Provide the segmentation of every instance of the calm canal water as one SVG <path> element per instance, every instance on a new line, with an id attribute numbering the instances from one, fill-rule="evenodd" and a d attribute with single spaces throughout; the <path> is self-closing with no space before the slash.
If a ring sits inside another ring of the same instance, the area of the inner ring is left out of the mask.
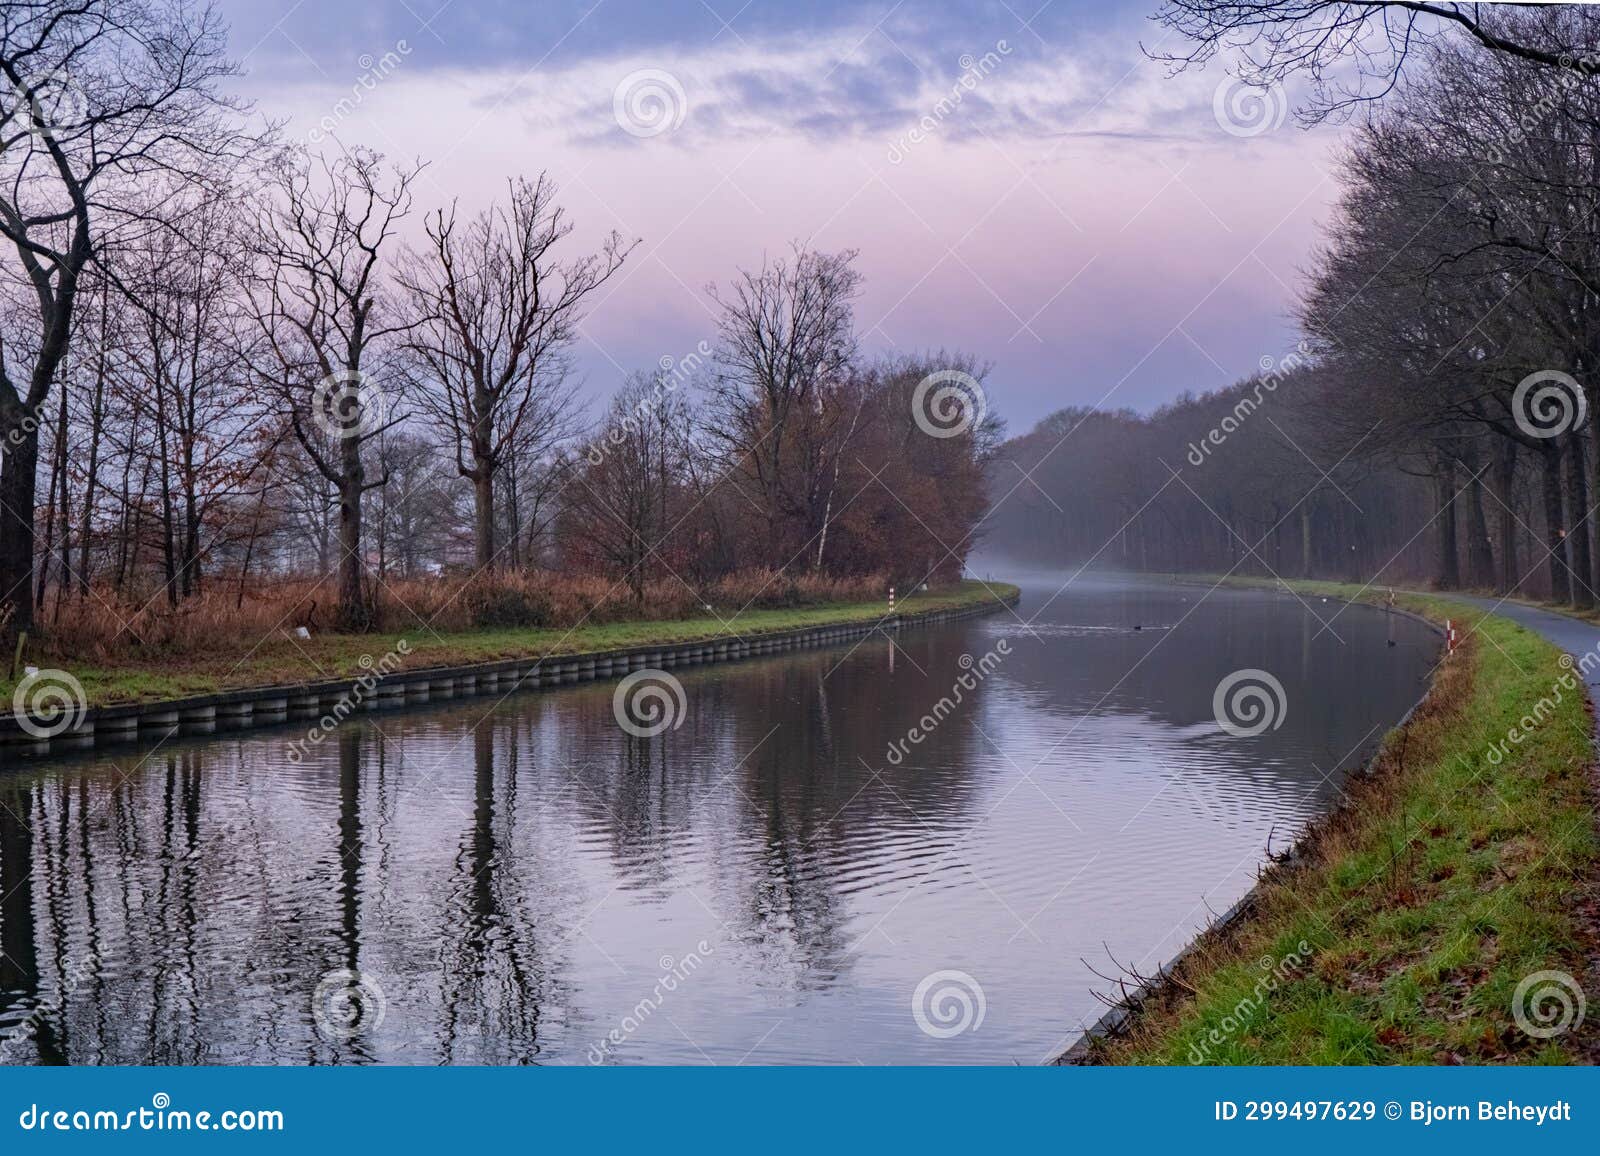
<path id="1" fill-rule="evenodd" d="M 1417 622 L 1364 608 L 1341 609 L 1284 595 L 1093 578 L 1029 580 L 1019 609 L 863 644 L 677 671 L 686 705 L 678 729 L 640 739 L 617 725 L 611 682 L 363 716 L 293 763 L 303 725 L 0 770 L 0 1059 L 25 1063 L 1039 1063 L 1064 1048 L 1103 1008 L 1093 995 L 1117 961 L 1150 971 L 1250 887 L 1269 840 L 1278 848 L 1331 802 L 1342 776 L 1421 695 L 1438 640 Z M 1266 706 L 1280 725 L 1244 738 L 1224 732 L 1212 711 L 1218 682 L 1244 667 L 1270 672 L 1284 693 Z"/>

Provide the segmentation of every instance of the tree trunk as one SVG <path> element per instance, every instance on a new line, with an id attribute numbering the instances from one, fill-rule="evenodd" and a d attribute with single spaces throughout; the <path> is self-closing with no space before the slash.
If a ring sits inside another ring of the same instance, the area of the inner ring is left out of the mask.
<path id="1" fill-rule="evenodd" d="M 1494 583 L 1493 553 L 1490 544 L 1483 500 L 1482 472 L 1478 463 L 1478 454 L 1475 447 L 1464 458 L 1463 464 L 1468 472 L 1466 496 L 1466 530 L 1467 582 L 1473 589 L 1489 589 Z"/>
<path id="2" fill-rule="evenodd" d="M 1589 446 L 1596 489 L 1600 491 L 1600 391 L 1590 389 L 1588 400 L 1588 424 L 1590 437 Z M 1591 531 L 1591 561 L 1590 584 L 1591 590 L 1600 592 L 1600 543 L 1595 542 L 1595 534 Z"/>
<path id="3" fill-rule="evenodd" d="M 36 609 L 41 612 L 45 609 L 50 577 L 50 565 L 56 546 L 58 491 L 64 498 L 65 488 L 66 407 L 65 388 L 61 393 L 61 410 L 56 423 L 52 464 L 45 516 L 45 537 L 42 553 L 42 564 L 38 567 Z"/>
<path id="4" fill-rule="evenodd" d="M 1567 437 L 1564 455 L 1566 461 L 1567 497 L 1571 523 L 1568 536 L 1570 554 L 1572 599 L 1573 605 L 1584 610 L 1595 605 L 1595 596 L 1590 583 L 1591 572 L 1588 488 L 1584 458 L 1584 449 L 1581 436 Z"/>
<path id="5" fill-rule="evenodd" d="M 0 424 L 13 433 L 8 437 L 0 473 L 0 599 L 14 609 L 4 631 L 4 638 L 13 639 L 20 633 L 31 629 L 33 621 L 32 587 L 35 532 L 33 516 L 36 500 L 36 475 L 38 456 L 38 430 L 24 423 L 19 410 L 15 424 L 8 413 Z"/>
<path id="6" fill-rule="evenodd" d="M 182 576 L 182 588 L 185 598 L 201 594 L 200 519 L 199 499 L 195 489 L 193 468 L 189 468 L 184 482 L 184 531 L 180 561 Z"/>
<path id="7" fill-rule="evenodd" d="M 492 569 L 495 561 L 495 521 L 493 475 L 489 467 L 480 464 L 473 479 L 475 518 L 475 566 L 479 572 L 486 572 Z"/>
<path id="8" fill-rule="evenodd" d="M 340 520 L 339 525 L 340 550 L 338 583 L 339 597 L 338 620 L 343 629 L 365 631 L 372 623 L 363 588 L 362 526 L 361 507 L 365 476 L 361 455 L 359 438 L 351 436 L 342 440 L 341 447 L 343 477 L 338 487 Z"/>
<path id="9" fill-rule="evenodd" d="M 1571 600 L 1570 573 L 1567 562 L 1562 499 L 1561 456 L 1559 448 L 1547 444 L 1541 448 L 1542 468 L 1541 481 L 1548 556 L 1548 572 L 1551 600 L 1563 603 Z"/>
<path id="10" fill-rule="evenodd" d="M 1455 503 L 1455 471 L 1453 458 L 1444 458 L 1435 477 L 1438 532 L 1437 543 L 1438 553 L 1436 565 L 1437 586 L 1441 589 L 1457 589 L 1460 585 L 1459 553 Z"/>
<path id="11" fill-rule="evenodd" d="M 1522 576 L 1517 564 L 1517 548 L 1518 526 L 1513 513 L 1515 506 L 1514 488 L 1519 444 L 1509 438 L 1500 438 L 1493 471 L 1494 489 L 1500 505 L 1497 521 L 1499 532 L 1499 579 L 1496 585 L 1496 593 L 1510 595 L 1519 584 Z"/>
<path id="12" fill-rule="evenodd" d="M 159 465 L 164 590 L 168 606 L 175 609 L 178 604 L 177 569 L 175 538 L 175 513 L 172 493 L 171 462 L 166 404 L 166 391 L 159 375 L 155 382 L 156 407 L 155 411 L 157 442 L 160 450 Z"/>
<path id="13" fill-rule="evenodd" d="M 104 417 L 104 389 L 106 373 L 105 358 L 102 345 L 91 409 L 90 441 L 79 543 L 78 590 L 80 599 L 87 597 L 89 591 L 90 543 L 93 521 L 95 494 L 98 482 L 99 457 Z M 104 324 L 102 324 L 102 343 L 104 340 Z"/>
<path id="14" fill-rule="evenodd" d="M 236 609 L 241 609 L 251 563 L 259 531 L 262 509 L 264 504 L 265 492 L 258 494 L 240 570 L 236 604 Z"/>
<path id="15" fill-rule="evenodd" d="M 62 601 L 71 589 L 72 580 L 70 542 L 71 516 L 70 476 L 66 465 L 67 455 L 67 433 L 68 421 L 66 388 L 64 383 L 61 396 L 57 450 L 61 458 L 57 540 L 59 553 L 59 564 L 56 602 L 51 622 L 59 622 Z M 48 557 L 45 564 L 48 568 Z"/>

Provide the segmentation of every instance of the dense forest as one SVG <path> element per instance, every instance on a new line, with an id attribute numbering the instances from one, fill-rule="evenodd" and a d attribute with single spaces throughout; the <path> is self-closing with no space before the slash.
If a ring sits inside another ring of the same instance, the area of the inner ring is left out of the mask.
<path id="1" fill-rule="evenodd" d="M 1149 415 L 1063 410 L 1001 447 L 991 471 L 990 544 L 1009 554 L 1044 562 L 1405 582 L 1515 592 L 1590 607 L 1600 583 L 1595 517 L 1600 454 L 1600 15 L 1590 8 L 1495 10 L 1492 28 L 1470 23 L 1471 35 L 1389 40 L 1410 58 L 1391 61 L 1381 101 L 1328 80 L 1310 114 L 1356 116 L 1338 164 L 1342 196 L 1309 267 L 1297 311 L 1304 340 L 1293 350 L 1263 352 L 1259 373 L 1224 390 L 1181 398 Z M 1203 46 L 1240 32 L 1260 37 L 1256 81 L 1271 84 L 1292 69 L 1315 69 L 1342 5 L 1183 3 L 1170 4 L 1164 16 Z"/>
<path id="2" fill-rule="evenodd" d="M 0 20 L 0 232 L 10 252 L 0 277 L 0 635 L 43 634 L 65 649 L 228 638 L 293 625 L 354 630 L 419 621 L 429 626 L 521 625 L 869 594 L 958 576 L 984 501 L 981 478 L 996 426 L 972 416 L 941 427 L 928 414 L 957 380 L 957 402 L 981 400 L 983 369 L 961 354 L 868 358 L 857 348 L 853 312 L 861 283 L 853 251 L 759 254 L 712 291 L 716 337 L 605 382 L 580 381 L 573 367 L 586 315 L 624 276 L 637 239 L 581 232 L 549 173 L 515 176 L 478 212 L 420 197 L 422 161 L 394 161 L 351 142 L 286 145 L 279 126 L 227 94 L 236 71 L 215 12 L 180 0 L 7 4 Z"/>

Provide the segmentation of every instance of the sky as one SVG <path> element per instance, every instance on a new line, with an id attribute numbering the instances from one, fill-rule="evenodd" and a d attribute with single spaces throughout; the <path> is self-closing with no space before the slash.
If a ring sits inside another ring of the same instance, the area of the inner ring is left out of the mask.
<path id="1" fill-rule="evenodd" d="M 715 307 L 707 288 L 800 242 L 825 250 L 855 249 L 865 282 L 856 312 L 865 352 L 963 351 L 990 365 L 988 404 L 1016 435 L 1065 405 L 1149 410 L 1179 395 L 1228 385 L 1294 348 L 1293 299 L 1336 194 L 1337 127 L 1300 128 L 1290 93 L 1240 91 L 1220 63 L 1176 76 L 1145 52 L 1178 47 L 1150 17 L 1158 0 L 973 0 L 837 0 L 805 4 L 772 0 L 553 0 L 532 4 L 463 0 L 220 0 L 247 96 L 295 142 L 370 146 L 397 161 L 428 161 L 415 189 L 418 213 L 455 202 L 466 212 L 482 209 L 516 176 L 548 171 L 576 225 L 571 252 L 588 251 L 612 228 L 640 241 L 623 271 L 594 297 L 574 359 L 594 411 L 630 371 L 682 356 L 715 337 Z"/>

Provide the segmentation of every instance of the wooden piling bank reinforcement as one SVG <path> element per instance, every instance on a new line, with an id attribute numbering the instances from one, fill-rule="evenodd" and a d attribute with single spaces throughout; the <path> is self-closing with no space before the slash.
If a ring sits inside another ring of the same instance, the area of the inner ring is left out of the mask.
<path id="1" fill-rule="evenodd" d="M 118 745 L 159 742 L 177 735 L 204 735 L 277 725 L 294 719 L 312 722 L 341 707 L 367 712 L 459 698 L 494 695 L 621 677 L 633 671 L 692 666 L 839 644 L 880 632 L 941 623 L 993 612 L 1018 603 L 1015 593 L 969 606 L 890 616 L 881 619 L 600 651 L 378 673 L 374 671 L 318 682 L 239 689 L 158 702 L 87 708 L 76 726 L 45 738 L 29 731 L 16 711 L 0 714 L 0 763 Z M 35 731 L 51 730 L 51 719 L 31 718 Z"/>

